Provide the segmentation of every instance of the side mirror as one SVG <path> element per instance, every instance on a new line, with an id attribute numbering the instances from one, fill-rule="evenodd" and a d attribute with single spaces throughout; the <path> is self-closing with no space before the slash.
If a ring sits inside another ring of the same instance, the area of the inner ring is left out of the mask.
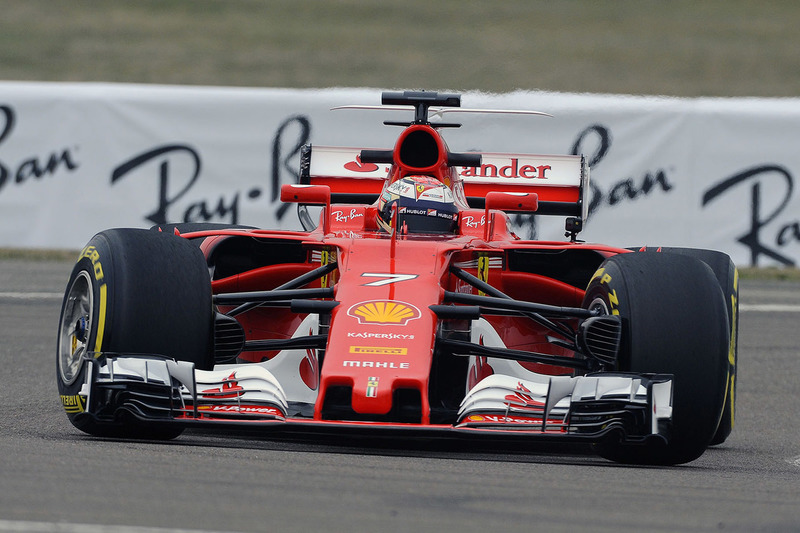
<path id="1" fill-rule="evenodd" d="M 280 201 L 288 203 L 297 203 L 330 205 L 330 188 L 324 185 L 285 184 L 281 186 L 280 197 Z"/>
<path id="2" fill-rule="evenodd" d="M 494 233 L 494 215 L 490 216 L 490 210 L 497 210 L 515 212 L 535 212 L 538 208 L 538 195 L 535 193 L 491 191 L 487 194 L 485 200 L 485 223 L 484 240 L 488 242 Z"/>
<path id="3" fill-rule="evenodd" d="M 485 200 L 485 207 L 487 211 L 494 209 L 505 211 L 520 212 L 535 212 L 538 208 L 538 195 L 535 193 L 493 191 L 488 193 Z"/>
<path id="4" fill-rule="evenodd" d="M 281 186 L 280 195 L 280 201 L 287 203 L 293 203 L 306 204 L 323 205 L 324 209 L 322 214 L 323 230 L 323 235 L 327 235 L 330 229 L 331 195 L 330 187 L 323 185 L 285 184 Z"/>

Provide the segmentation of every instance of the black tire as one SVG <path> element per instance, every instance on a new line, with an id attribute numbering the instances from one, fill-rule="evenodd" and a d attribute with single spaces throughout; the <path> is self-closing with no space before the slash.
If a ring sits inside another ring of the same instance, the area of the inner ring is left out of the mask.
<path id="1" fill-rule="evenodd" d="M 699 260 L 679 254 L 624 253 L 608 258 L 589 283 L 584 299 L 584 308 L 598 307 L 623 318 L 623 335 L 617 370 L 641 373 L 664 373 L 673 375 L 673 421 L 668 444 L 631 445 L 611 441 L 598 444 L 594 448 L 603 457 L 622 463 L 667 465 L 686 463 L 699 457 L 710 443 L 718 427 L 725 399 L 728 370 L 728 346 L 730 337 L 722 292 L 711 269 Z"/>
<path id="2" fill-rule="evenodd" d="M 213 365 L 213 330 L 210 280 L 204 257 L 196 245 L 174 235 L 138 229 L 115 229 L 102 232 L 93 237 L 82 251 L 70 277 L 61 310 L 57 348 L 57 378 L 59 393 L 69 419 L 78 429 L 95 436 L 168 439 L 178 436 L 182 430 L 176 425 L 140 425 L 132 418 L 101 422 L 86 413 L 85 399 L 78 394 L 92 366 L 81 357 L 91 352 L 154 353 L 193 363 L 199 369 L 211 369 Z"/>
<path id="3" fill-rule="evenodd" d="M 738 329 L 739 311 L 738 270 L 727 254 L 717 251 L 700 249 L 665 247 L 655 248 L 649 247 L 641 251 L 651 252 L 674 253 L 696 258 L 709 266 L 716 277 L 725 298 L 730 333 L 728 359 L 729 366 L 725 404 L 719 426 L 710 444 L 717 445 L 725 442 L 731 433 L 735 424 L 736 372 L 738 361 Z"/>

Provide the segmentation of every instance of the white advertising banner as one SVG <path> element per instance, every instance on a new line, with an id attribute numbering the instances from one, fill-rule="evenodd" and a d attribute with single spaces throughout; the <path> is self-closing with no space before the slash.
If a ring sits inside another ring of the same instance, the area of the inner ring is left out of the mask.
<path id="1" fill-rule="evenodd" d="M 94 233 L 110 227 L 148 227 L 162 222 L 209 221 L 245 224 L 266 228 L 300 228 L 294 206 L 282 206 L 278 200 L 280 184 L 297 181 L 302 144 L 390 149 L 401 129 L 381 124 L 385 120 L 409 120 L 411 111 L 331 110 L 335 105 L 380 103 L 380 89 L 293 90 L 105 84 L 0 82 L 0 247 L 79 249 Z M 446 121 L 463 123 L 462 128 L 442 130 L 452 151 L 546 154 L 584 154 L 591 167 L 590 217 L 580 239 L 620 246 L 683 246 L 717 249 L 729 253 L 739 265 L 800 265 L 800 196 L 793 177 L 800 172 L 800 99 L 690 99 L 525 92 L 502 94 L 464 93 L 462 107 L 540 110 L 554 116 L 449 114 Z M 514 216 L 520 237 L 553 240 L 565 238 L 562 218 Z"/>

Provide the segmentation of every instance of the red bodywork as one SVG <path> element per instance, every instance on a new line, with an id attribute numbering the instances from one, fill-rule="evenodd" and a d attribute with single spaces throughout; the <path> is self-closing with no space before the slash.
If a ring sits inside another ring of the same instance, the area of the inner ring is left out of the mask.
<path id="1" fill-rule="evenodd" d="M 418 412 L 409 422 L 429 425 L 441 399 L 437 389 L 452 378 L 436 368 L 436 339 L 443 325 L 430 306 L 442 304 L 445 291 L 478 294 L 478 290 L 454 276 L 450 269 L 455 264 L 514 299 L 564 307 L 581 307 L 586 284 L 604 258 L 626 250 L 572 242 L 523 241 L 509 231 L 509 217 L 504 210 L 531 212 L 546 205 L 581 214 L 588 177 L 577 176 L 572 185 L 551 185 L 546 178 L 550 165 L 522 163 L 519 157 L 508 156 L 508 165 L 460 167 L 449 164 L 450 153 L 438 130 L 428 124 L 413 124 L 404 129 L 391 153 L 391 163 L 372 164 L 357 156 L 344 165 L 340 176 L 335 171 L 305 174 L 306 187 L 283 186 L 282 201 L 324 205 L 317 229 L 307 232 L 221 230 L 183 234 L 186 238 L 203 239 L 201 247 L 211 266 L 217 266 L 212 286 L 213 294 L 269 290 L 327 263 L 336 262 L 339 267 L 306 287 L 333 287 L 336 306 L 330 315 L 326 349 L 317 353 L 312 349 L 298 370 L 304 382 L 317 391 L 312 420 L 397 422 L 391 415 L 400 401 L 414 405 Z M 409 174 L 433 176 L 453 190 L 460 213 L 457 235 L 389 235 L 376 227 L 376 204 L 336 203 L 335 199 L 355 194 L 379 194 L 385 186 Z M 499 315 L 486 318 L 510 348 L 571 357 L 572 351 L 551 342 L 552 331 L 526 318 Z M 257 307 L 236 317 L 249 340 L 290 338 L 305 317 L 283 308 Z M 464 391 L 493 372 L 487 357 L 476 357 L 472 363 L 445 369 L 447 374 L 458 372 Z M 243 267 L 221 267 L 230 261 L 230 250 L 245 242 L 262 250 L 263 260 Z M 572 374 L 572 369 L 538 363 L 520 363 L 523 367 L 541 374 Z M 239 362 L 260 362 L 276 357 L 278 351 L 249 351 L 240 353 Z M 349 177 L 344 168 L 385 172 L 384 179 Z M 494 174 L 506 179 L 499 184 L 468 178 Z M 331 414 L 331 403 L 345 404 L 349 414 Z M 475 197 L 487 199 L 485 208 L 469 208 Z M 493 191 L 528 194 L 526 198 L 497 194 Z"/>

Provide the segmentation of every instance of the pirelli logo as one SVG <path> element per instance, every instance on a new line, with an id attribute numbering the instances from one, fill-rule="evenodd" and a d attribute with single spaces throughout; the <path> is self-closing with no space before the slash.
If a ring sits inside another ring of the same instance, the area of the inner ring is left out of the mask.
<path id="1" fill-rule="evenodd" d="M 67 413 L 74 414 L 81 413 L 85 411 L 85 406 L 86 402 L 85 398 L 78 395 L 61 395 L 62 405 Z"/>
<path id="2" fill-rule="evenodd" d="M 366 346 L 350 346 L 349 353 L 365 355 L 407 355 L 407 348 L 401 347 Z"/>

